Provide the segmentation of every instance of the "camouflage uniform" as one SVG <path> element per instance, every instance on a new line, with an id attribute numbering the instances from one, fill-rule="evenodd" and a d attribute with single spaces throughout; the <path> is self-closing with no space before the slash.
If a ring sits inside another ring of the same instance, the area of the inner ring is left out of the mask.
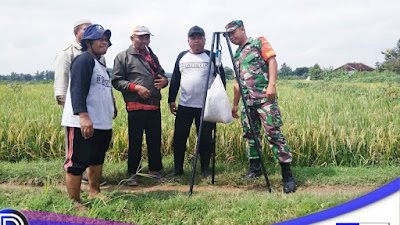
<path id="1" fill-rule="evenodd" d="M 274 157 L 277 162 L 281 162 L 288 163 L 292 161 L 292 156 L 280 128 L 283 124 L 280 111 L 278 104 L 277 97 L 272 101 L 267 99 L 266 94 L 268 83 L 268 64 L 265 60 L 276 55 L 267 40 L 263 37 L 254 39 L 249 38 L 247 42 L 242 48 L 238 48 L 234 56 L 236 65 L 240 74 L 240 82 L 243 88 L 244 95 L 250 110 L 250 115 L 253 122 L 256 135 L 259 140 L 261 123 L 264 127 L 268 142 L 274 153 Z M 241 116 L 242 124 L 244 135 L 248 144 L 248 155 L 249 159 L 257 159 L 259 158 L 246 113 L 242 105 Z"/>

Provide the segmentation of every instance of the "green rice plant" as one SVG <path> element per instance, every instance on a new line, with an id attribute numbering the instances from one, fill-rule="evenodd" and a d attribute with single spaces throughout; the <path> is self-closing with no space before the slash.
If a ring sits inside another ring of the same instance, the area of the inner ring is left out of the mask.
<path id="1" fill-rule="evenodd" d="M 313 81 L 309 82 L 296 80 L 288 81 L 279 80 L 277 89 L 284 125 L 282 129 L 293 155 L 293 163 L 302 166 L 323 166 L 334 165 L 353 166 L 399 164 L 400 135 L 400 83 L 350 83 L 327 81 Z M 52 84 L 37 84 L 28 83 L 14 85 L 0 84 L 0 160 L 17 161 L 22 159 L 33 160 L 41 158 L 64 158 L 64 129 L 60 126 L 62 107 L 57 105 L 53 97 Z M 231 162 L 238 160 L 246 160 L 246 144 L 243 138 L 240 120 L 235 120 L 230 124 L 217 124 L 216 159 Z M 113 123 L 113 138 L 107 157 L 112 160 L 125 161 L 128 153 L 128 134 L 127 113 L 125 109 L 125 104 L 120 93 L 115 90 L 115 95 L 117 102 L 118 116 Z M 161 150 L 163 155 L 172 155 L 172 143 L 175 117 L 169 112 L 169 107 L 167 102 L 168 88 L 164 88 L 162 92 L 163 98 L 161 102 L 162 126 L 162 145 Z M 193 125 L 187 145 L 187 157 L 192 160 L 196 145 L 196 132 Z M 265 138 L 262 138 L 263 152 L 266 162 L 274 164 L 272 152 L 269 148 Z M 233 99 L 232 82 L 228 82 L 227 89 L 228 96 Z M 144 158 L 147 154 L 145 140 L 143 144 Z"/>

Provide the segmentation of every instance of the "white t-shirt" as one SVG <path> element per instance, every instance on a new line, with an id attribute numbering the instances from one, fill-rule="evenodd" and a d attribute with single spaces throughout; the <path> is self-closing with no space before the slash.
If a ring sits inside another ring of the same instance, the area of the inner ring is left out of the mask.
<path id="1" fill-rule="evenodd" d="M 204 95 L 206 90 L 206 86 L 207 74 L 209 67 L 209 58 L 208 54 L 204 52 L 200 54 L 194 54 L 189 51 L 179 60 L 179 68 L 181 75 L 180 85 L 181 91 L 179 99 L 179 105 L 196 108 L 202 108 L 204 99 Z M 212 62 L 208 85 L 207 90 L 211 85 L 215 79 L 214 75 L 214 66 Z"/>
<path id="2" fill-rule="evenodd" d="M 109 76 L 106 71 L 106 67 L 100 64 L 97 60 L 93 59 L 95 63 L 93 68 L 93 72 L 91 78 L 89 92 L 86 99 L 86 104 L 87 110 L 89 117 L 93 124 L 93 129 L 106 130 L 112 129 L 112 121 L 114 110 L 111 84 Z M 65 105 L 64 108 L 61 125 L 63 126 L 74 127 L 80 128 L 80 119 L 78 115 L 74 115 L 72 104 L 70 89 L 71 91 L 71 79 L 70 81 L 67 92 Z"/>

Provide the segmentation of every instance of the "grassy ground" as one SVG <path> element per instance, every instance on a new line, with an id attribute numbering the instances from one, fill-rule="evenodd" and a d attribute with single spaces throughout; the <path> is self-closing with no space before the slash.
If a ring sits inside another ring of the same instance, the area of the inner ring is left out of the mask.
<path id="1" fill-rule="evenodd" d="M 216 168 L 217 172 L 215 185 L 211 186 L 211 180 L 203 180 L 197 172 L 193 196 L 189 199 L 188 194 L 191 173 L 191 161 L 185 163 L 185 174 L 181 177 L 174 179 L 166 179 L 161 183 L 143 176 L 140 180 L 140 186 L 135 188 L 119 186 L 120 181 L 126 178 L 126 164 L 122 162 L 105 162 L 104 176 L 114 188 L 106 188 L 103 192 L 110 200 L 87 200 L 88 191 L 82 191 L 83 203 L 89 207 L 89 211 L 84 213 L 78 211 L 68 198 L 64 185 L 64 174 L 61 160 L 38 160 L 30 162 L 24 161 L 15 163 L 5 162 L 0 162 L 0 208 L 13 208 L 19 210 L 45 211 L 139 224 L 269 224 L 299 217 L 329 208 L 351 200 L 383 185 L 396 178 L 400 172 L 400 167 L 364 167 L 360 168 L 338 167 L 323 167 L 317 168 L 295 167 L 293 169 L 299 188 L 295 194 L 282 194 L 281 187 L 280 168 L 275 165 L 268 165 L 267 169 L 273 190 L 271 194 L 267 192 L 264 178 L 245 182 L 240 180 L 240 176 L 246 172 L 246 164 L 242 162 L 234 163 L 218 162 Z M 167 157 L 163 159 L 165 168 L 164 173 L 170 172 L 172 165 L 172 158 Z M 143 173 L 148 169 L 144 164 Z"/>
<path id="2" fill-rule="evenodd" d="M 299 188 L 296 193 L 287 195 L 282 193 L 280 168 L 272 162 L 272 155 L 263 138 L 263 154 L 268 162 L 267 168 L 273 191 L 270 195 L 267 191 L 264 178 L 241 182 L 240 178 L 247 170 L 245 145 L 241 133 L 240 123 L 237 119 L 231 125 L 219 125 L 217 133 L 217 150 L 216 183 L 212 186 L 210 180 L 204 180 L 197 174 L 193 196 L 188 198 L 191 167 L 196 138 L 193 128 L 188 143 L 188 152 L 184 176 L 174 179 L 166 179 L 161 183 L 142 176 L 139 187 L 133 188 L 124 186 L 124 181 L 128 176 L 126 172 L 126 162 L 128 139 L 126 113 L 120 93 L 116 93 L 119 115 L 114 122 L 114 136 L 104 169 L 104 176 L 111 185 L 103 191 L 111 200 L 87 200 L 88 190 L 82 191 L 83 201 L 89 208 L 89 212 L 79 212 L 67 197 L 61 159 L 64 155 L 63 140 L 64 132 L 60 125 L 61 109 L 52 98 L 52 84 L 32 84 L 0 85 L 0 208 L 14 208 L 18 210 L 45 211 L 139 224 L 269 224 L 303 216 L 335 206 L 360 196 L 385 184 L 399 176 L 400 120 L 398 113 L 400 106 L 399 83 L 345 83 L 318 81 L 309 82 L 297 81 L 279 81 L 279 105 L 286 125 L 282 128 L 293 154 L 293 170 Z M 162 150 L 165 173 L 171 172 L 173 163 L 171 147 L 174 119 L 169 112 L 166 100 L 167 89 L 163 89 L 162 107 Z M 232 83 L 228 83 L 228 95 L 232 98 Z M 148 172 L 145 164 L 142 173 Z"/>

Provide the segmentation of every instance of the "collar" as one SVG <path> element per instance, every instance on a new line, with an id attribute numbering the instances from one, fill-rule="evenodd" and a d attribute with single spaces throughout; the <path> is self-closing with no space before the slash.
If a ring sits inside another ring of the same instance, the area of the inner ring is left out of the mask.
<path id="1" fill-rule="evenodd" d="M 128 53 L 131 54 L 142 54 L 139 52 L 140 51 L 136 49 L 133 44 L 131 44 L 128 49 Z M 150 54 L 149 50 L 146 50 L 148 51 L 144 54 L 146 55 Z"/>
<path id="2" fill-rule="evenodd" d="M 252 41 L 253 43 L 253 38 L 251 37 L 249 37 L 245 44 L 244 44 L 242 48 L 239 47 L 239 49 L 243 50 L 241 49 L 245 48 L 245 46 L 251 43 Z"/>
<path id="3" fill-rule="evenodd" d="M 78 41 L 76 39 L 72 44 L 74 48 L 75 48 L 82 51 L 82 47 L 80 43 L 76 42 Z"/>
<path id="4" fill-rule="evenodd" d="M 242 46 L 244 47 L 238 47 L 235 53 L 234 57 L 237 57 L 237 54 L 240 54 L 243 49 L 249 44 L 252 42 L 253 42 L 253 38 L 249 37 L 248 38 L 247 42 Z"/>
<path id="5" fill-rule="evenodd" d="M 190 50 L 192 49 L 187 50 L 190 51 L 188 52 L 194 55 L 198 55 L 202 54 L 206 52 L 206 49 L 202 50 L 204 51 L 200 53 L 194 53 Z"/>

